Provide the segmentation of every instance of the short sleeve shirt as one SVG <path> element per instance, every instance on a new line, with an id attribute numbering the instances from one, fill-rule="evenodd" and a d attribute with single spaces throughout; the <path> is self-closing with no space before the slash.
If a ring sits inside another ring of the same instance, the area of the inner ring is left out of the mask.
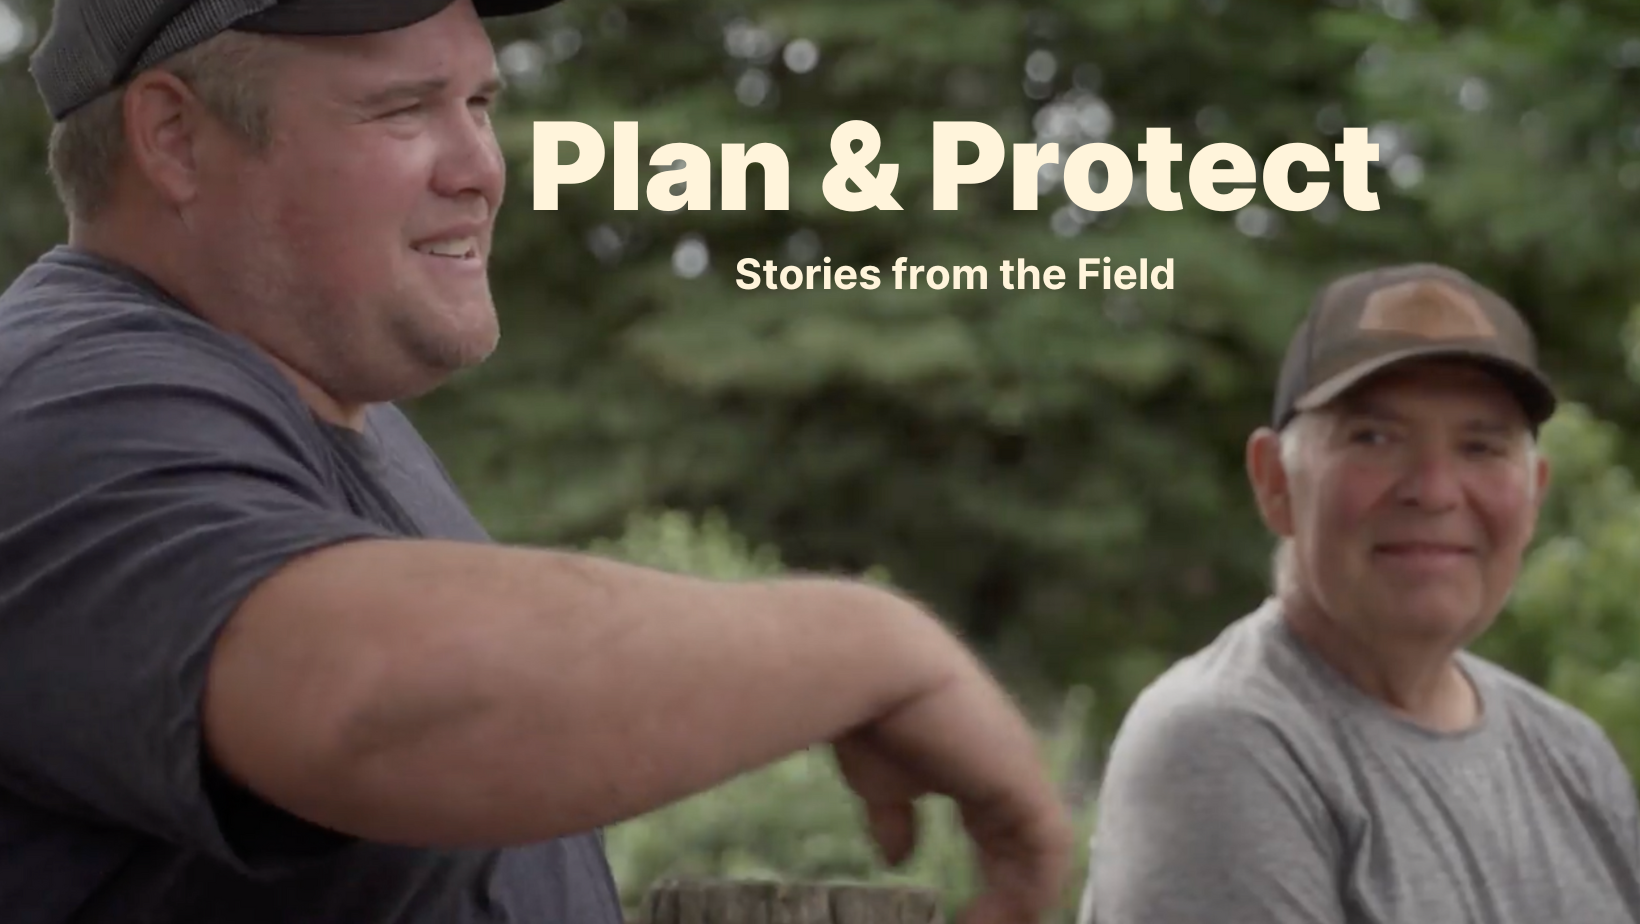
<path id="1" fill-rule="evenodd" d="M 1080 924 L 1203 924 L 1220 921 L 1271 924 L 1630 924 L 1640 920 L 1640 809 L 1630 773 L 1610 740 L 1592 719 L 1493 662 L 1462 651 L 1458 661 L 1482 701 L 1482 719 L 1462 731 L 1440 732 L 1412 723 L 1353 686 L 1288 630 L 1278 602 L 1271 599 L 1147 686 L 1121 723 L 1102 777 Z"/>
<path id="2" fill-rule="evenodd" d="M 300 820 L 233 784 L 214 768 L 202 749 L 201 699 L 210 645 L 245 593 L 295 555 L 360 538 L 419 537 L 487 543 L 488 537 L 406 416 L 390 404 L 374 407 L 362 431 L 330 426 L 313 415 L 282 375 L 252 345 L 199 319 L 145 277 L 122 265 L 62 246 L 42 256 L 0 296 L 0 919 L 9 924 L 619 924 L 623 918 L 598 831 L 513 849 L 432 850 L 365 842 Z"/>

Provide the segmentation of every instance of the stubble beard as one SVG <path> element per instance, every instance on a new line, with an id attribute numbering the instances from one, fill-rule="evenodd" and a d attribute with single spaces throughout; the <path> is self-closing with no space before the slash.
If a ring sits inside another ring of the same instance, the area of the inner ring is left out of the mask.
<path id="1" fill-rule="evenodd" d="M 485 289 L 454 305 L 440 304 L 435 297 L 421 293 L 407 293 L 399 299 L 387 315 L 390 340 L 421 373 L 441 379 L 485 362 L 498 346 L 499 334 L 496 312 L 486 283 Z"/>

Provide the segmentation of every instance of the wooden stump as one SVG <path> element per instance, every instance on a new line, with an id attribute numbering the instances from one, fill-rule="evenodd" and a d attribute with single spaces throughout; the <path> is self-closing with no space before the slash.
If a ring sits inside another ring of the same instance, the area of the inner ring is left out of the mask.
<path id="1" fill-rule="evenodd" d="M 944 924 L 937 895 L 929 889 L 839 884 L 799 884 L 753 881 L 668 881 L 658 883 L 649 891 L 638 924 Z"/>

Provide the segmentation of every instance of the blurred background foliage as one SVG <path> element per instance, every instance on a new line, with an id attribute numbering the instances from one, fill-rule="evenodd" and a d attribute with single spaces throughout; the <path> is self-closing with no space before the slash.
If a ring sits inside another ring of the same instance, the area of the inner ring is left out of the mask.
<path id="1" fill-rule="evenodd" d="M 744 577 L 789 568 L 875 574 L 927 600 L 976 644 L 1040 720 L 1069 794 L 1084 806 L 1103 745 L 1137 688 L 1261 599 L 1270 553 L 1241 469 L 1245 437 L 1266 417 L 1281 347 L 1316 287 L 1330 276 L 1379 262 L 1450 262 L 1503 292 L 1527 313 L 1570 403 L 1544 436 L 1556 473 L 1549 509 L 1511 609 L 1479 647 L 1594 714 L 1640 767 L 1640 609 L 1629 584 L 1640 550 L 1640 492 L 1634 487 L 1640 216 L 1640 6 L 1623 0 L 1334 0 L 1304 4 L 1264 0 L 875 0 L 868 2 L 574 0 L 493 28 L 512 91 L 498 121 L 513 173 L 493 268 L 506 333 L 495 360 L 410 408 L 491 530 L 501 540 L 587 547 L 694 572 Z M 1282 143 L 1303 140 L 1330 152 L 1346 126 L 1368 126 L 1381 156 L 1369 180 L 1381 209 L 1353 212 L 1336 193 L 1311 213 L 1282 212 L 1261 193 L 1237 212 L 1151 210 L 1141 195 L 1106 213 L 1071 206 L 1055 167 L 1042 171 L 1038 211 L 1013 211 L 1006 167 L 990 185 L 963 188 L 958 212 L 930 210 L 931 123 L 949 119 L 988 122 L 1009 143 L 1110 141 L 1132 154 L 1150 127 L 1168 127 L 1188 158 L 1208 142 L 1235 141 L 1259 159 Z M 804 755 L 611 833 L 611 850 L 631 895 L 667 871 L 882 876 L 823 754 Z M 778 143 L 790 157 L 791 209 L 765 212 L 760 172 L 749 174 L 747 211 L 613 211 L 611 171 L 562 192 L 558 212 L 531 209 L 532 122 L 541 118 L 586 121 L 612 142 L 612 121 L 639 121 L 642 165 L 660 144 Z M 0 272 L 6 279 L 64 234 L 43 164 L 48 124 L 26 73 L 26 55 L 47 24 L 47 0 L 0 0 Z M 735 287 L 735 262 L 888 266 L 899 255 L 924 264 L 991 266 L 988 291 L 745 291 Z M 898 212 L 841 212 L 820 197 L 832 129 L 851 118 L 872 121 L 885 141 L 877 162 L 899 163 Z M 1003 291 L 994 268 L 1006 259 L 1075 269 L 1077 258 L 1108 255 L 1116 263 L 1174 259 L 1176 288 L 1162 291 Z M 908 874 L 958 894 L 967 886 L 949 820 L 931 808 L 931 842 Z"/>

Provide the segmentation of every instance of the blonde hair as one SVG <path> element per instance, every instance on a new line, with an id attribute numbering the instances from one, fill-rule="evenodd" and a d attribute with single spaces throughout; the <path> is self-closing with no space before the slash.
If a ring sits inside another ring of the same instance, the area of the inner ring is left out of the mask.
<path id="1" fill-rule="evenodd" d="M 265 149 L 271 138 L 271 84 L 277 58 L 274 39 L 227 31 L 165 60 L 157 66 L 185 81 L 212 114 L 258 151 Z M 114 179 L 125 152 L 123 109 L 125 87 L 109 91 L 69 114 L 53 127 L 48 146 L 48 168 L 58 196 L 72 221 L 91 221 L 107 208 L 113 196 Z"/>

